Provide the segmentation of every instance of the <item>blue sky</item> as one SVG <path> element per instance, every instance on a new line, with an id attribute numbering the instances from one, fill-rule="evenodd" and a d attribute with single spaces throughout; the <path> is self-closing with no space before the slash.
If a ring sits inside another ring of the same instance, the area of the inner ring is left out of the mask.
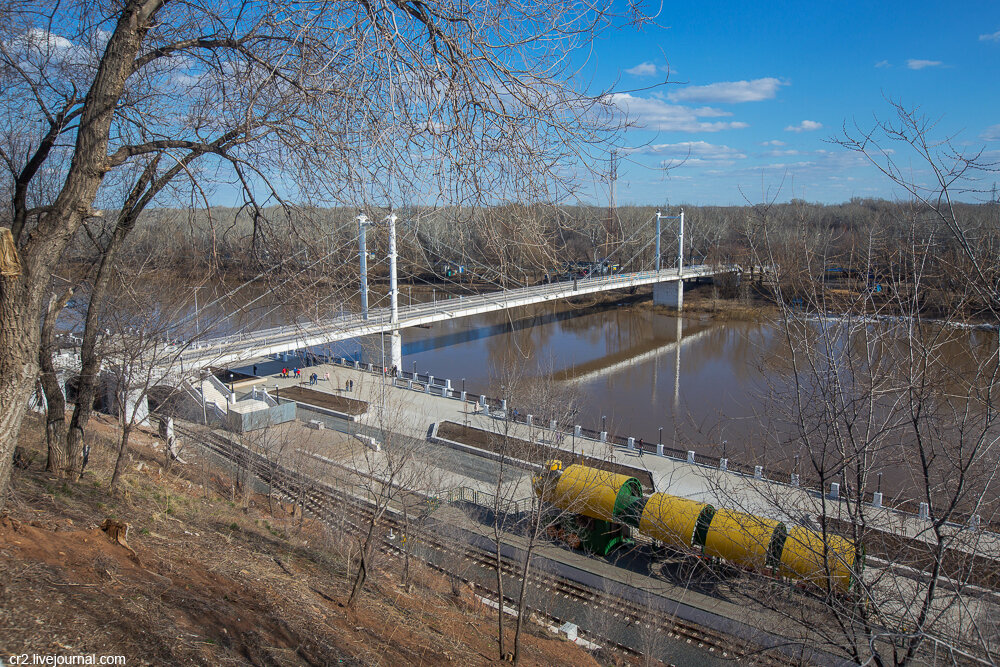
<path id="1" fill-rule="evenodd" d="M 892 185 L 861 157 L 829 142 L 857 124 L 866 129 L 894 114 L 887 98 L 918 109 L 936 124 L 931 136 L 938 140 L 951 137 L 962 150 L 986 150 L 985 158 L 1000 162 L 1000 2 L 797 3 L 707 2 L 664 5 L 656 27 L 608 33 L 596 44 L 585 69 L 597 86 L 617 82 L 617 102 L 645 127 L 628 131 L 618 172 L 617 200 L 623 204 L 739 204 L 775 196 L 781 201 L 796 198 L 819 202 L 839 202 L 855 197 L 894 197 Z M 919 180 L 927 175 L 920 164 L 902 150 L 895 155 Z M 595 201 L 607 201 L 606 184 L 595 184 Z M 665 78 L 669 64 L 669 83 L 651 90 L 640 90 Z M 1000 174 L 990 174 L 982 183 L 990 188 Z"/>

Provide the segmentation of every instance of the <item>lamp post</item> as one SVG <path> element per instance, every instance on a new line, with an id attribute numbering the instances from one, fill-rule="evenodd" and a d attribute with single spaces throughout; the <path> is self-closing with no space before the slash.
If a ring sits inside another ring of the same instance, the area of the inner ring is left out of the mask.
<path id="1" fill-rule="evenodd" d="M 659 427 L 658 432 L 658 445 L 662 447 L 662 437 L 663 427 Z"/>
<path id="2" fill-rule="evenodd" d="M 606 425 L 606 416 L 602 416 L 602 432 L 606 433 L 607 432 Z"/>

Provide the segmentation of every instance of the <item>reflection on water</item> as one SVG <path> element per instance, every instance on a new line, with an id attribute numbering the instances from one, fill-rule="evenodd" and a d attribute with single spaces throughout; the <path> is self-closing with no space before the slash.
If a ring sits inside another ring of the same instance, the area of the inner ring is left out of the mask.
<path id="1" fill-rule="evenodd" d="M 729 451 L 738 452 L 740 443 L 750 439 L 763 404 L 759 367 L 771 334 L 765 326 L 749 323 L 717 323 L 707 319 L 679 318 L 631 306 L 581 314 L 560 306 L 547 305 L 521 309 L 510 315 L 497 313 L 436 324 L 430 329 L 410 328 L 403 332 L 403 368 L 450 379 L 456 388 L 466 387 L 470 393 L 502 394 L 501 385 L 512 369 L 530 378 L 550 377 L 571 396 L 577 415 L 574 421 L 588 428 L 598 428 L 605 416 L 608 431 L 656 442 L 661 432 L 664 445 L 693 447 L 704 453 L 720 453 L 723 439 L 731 443 Z M 352 348 L 340 347 L 338 353 L 364 354 L 366 360 L 378 363 L 381 357 L 380 339 Z"/>

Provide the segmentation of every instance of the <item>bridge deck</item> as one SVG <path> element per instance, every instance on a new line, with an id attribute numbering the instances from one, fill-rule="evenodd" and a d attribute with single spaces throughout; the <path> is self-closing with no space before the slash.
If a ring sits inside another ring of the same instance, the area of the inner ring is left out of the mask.
<path id="1" fill-rule="evenodd" d="M 398 324 L 391 323 L 389 308 L 371 309 L 367 320 L 359 314 L 351 314 L 315 323 L 280 326 L 248 333 L 208 339 L 186 351 L 182 358 L 184 367 L 190 368 L 210 364 L 218 364 L 292 351 L 323 344 L 443 321 L 601 292 L 711 276 L 736 270 L 731 266 L 702 265 L 685 268 L 681 274 L 672 269 L 587 278 L 476 295 L 462 296 L 443 301 L 426 302 L 398 308 Z"/>

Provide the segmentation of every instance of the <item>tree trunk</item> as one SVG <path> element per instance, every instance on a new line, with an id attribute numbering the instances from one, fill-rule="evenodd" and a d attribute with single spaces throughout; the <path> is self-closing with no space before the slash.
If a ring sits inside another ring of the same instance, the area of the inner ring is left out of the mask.
<path id="1" fill-rule="evenodd" d="M 131 0 L 122 7 L 119 20 L 108 42 L 81 110 L 73 156 L 60 192 L 29 234 L 20 234 L 21 275 L 0 277 L 0 510 L 5 504 L 10 477 L 13 452 L 30 395 L 34 389 L 39 367 L 40 320 L 43 298 L 53 270 L 85 217 L 90 214 L 97 192 L 107 171 L 107 152 L 110 128 L 136 56 L 155 15 L 161 6 L 161 0 Z"/>
<path id="2" fill-rule="evenodd" d="M 401 585 L 405 587 L 409 583 L 410 563 L 410 546 L 412 542 L 410 535 L 410 527 L 408 506 L 404 499 L 402 503 L 403 515 L 403 534 L 399 538 L 403 541 L 404 555 L 404 560 L 403 571 L 401 579 Z"/>
<path id="3" fill-rule="evenodd" d="M 520 657 L 520 642 L 525 613 L 527 605 L 526 600 L 532 557 L 537 538 L 541 531 L 542 517 L 542 506 L 533 502 L 534 511 L 525 548 L 525 556 L 521 572 L 521 582 L 518 600 L 513 653 L 513 663 L 518 664 Z"/>
<path id="4" fill-rule="evenodd" d="M 525 562 L 521 573 L 522 577 L 519 594 L 517 609 L 517 615 L 515 623 L 515 633 L 513 641 L 513 664 L 518 664 L 520 657 L 520 641 L 526 607 L 526 599 L 530 566 L 530 562 L 532 551 L 530 542 L 525 557 Z"/>
<path id="5" fill-rule="evenodd" d="M 101 310 L 108 292 L 117 256 L 127 236 L 135 226 L 141 209 L 136 209 L 136 203 L 155 171 L 155 159 L 147 168 L 133 189 L 116 221 L 113 233 L 102 253 L 98 269 L 90 295 L 80 349 L 81 363 L 78 391 L 66 441 L 66 448 L 72 475 L 80 472 L 82 448 L 85 430 L 93 411 L 94 400 L 98 389 L 101 364 L 101 358 L 97 350 L 97 340 L 99 332 Z"/>
<path id="6" fill-rule="evenodd" d="M 72 287 L 60 297 L 52 296 L 41 331 L 39 362 L 40 366 L 39 378 L 47 404 L 46 427 L 47 459 L 46 470 L 54 473 L 61 478 L 67 471 L 67 459 L 65 446 L 66 426 L 65 417 L 66 403 L 64 394 L 56 373 L 52 358 L 56 348 L 54 336 L 55 325 L 59 315 L 74 292 Z"/>
<path id="7" fill-rule="evenodd" d="M 31 326 L 33 320 L 24 314 L 32 308 L 26 297 L 22 277 L 0 277 L 0 380 L 0 426 L 0 511 L 5 506 L 13 456 L 20 428 L 31 393 L 35 390 L 38 370 L 38 326 Z M 33 313 L 38 314 L 39 307 Z"/>
<path id="8" fill-rule="evenodd" d="M 370 551 L 367 544 L 361 548 L 359 567 L 353 584 L 351 593 L 346 605 L 349 609 L 354 607 L 360 595 L 367 577 L 369 557 L 368 551 Z"/>
<path id="9" fill-rule="evenodd" d="M 117 228 L 107 248 L 103 253 L 98 273 L 93 286 L 87 312 L 80 350 L 81 366 L 77 395 L 67 435 L 66 446 L 72 475 L 79 476 L 81 464 L 81 455 L 84 438 L 84 432 L 91 416 L 98 385 L 101 361 L 96 349 L 100 311 L 105 297 L 112 272 L 111 268 L 120 242 Z"/>
<path id="10" fill-rule="evenodd" d="M 498 626 L 498 644 L 499 658 L 501 661 L 505 659 L 504 626 L 504 602 L 502 564 L 500 549 L 500 538 L 497 537 L 495 557 L 496 555 L 495 565 L 497 588 L 498 610 L 497 620 Z"/>
<path id="11" fill-rule="evenodd" d="M 46 438 L 47 452 L 46 471 L 54 473 L 57 478 L 62 478 L 67 472 L 67 459 L 65 445 L 66 426 L 65 413 L 66 406 L 61 387 L 53 369 L 45 368 L 51 365 L 51 357 L 48 362 L 42 361 L 41 366 L 41 382 L 47 405 L 46 418 Z"/>
<path id="12" fill-rule="evenodd" d="M 133 426 L 127 422 L 122 425 L 122 432 L 113 475 L 109 487 L 111 492 L 115 491 L 124 469 L 127 456 L 129 439 Z"/>

